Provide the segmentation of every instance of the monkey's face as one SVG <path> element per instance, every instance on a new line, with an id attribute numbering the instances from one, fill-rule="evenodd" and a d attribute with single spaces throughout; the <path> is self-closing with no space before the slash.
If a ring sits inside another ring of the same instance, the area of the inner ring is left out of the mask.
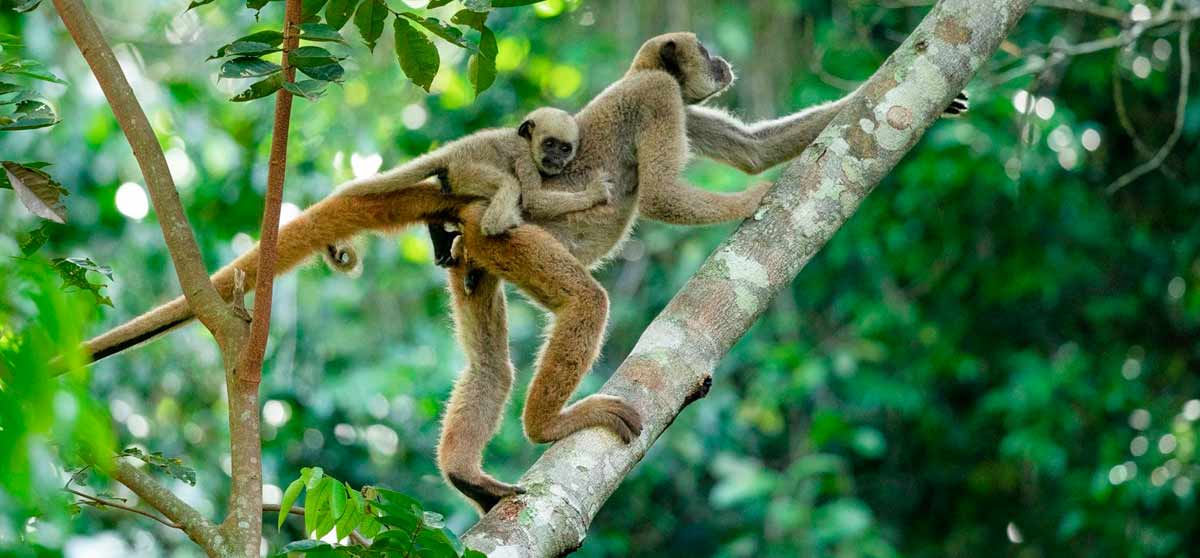
<path id="1" fill-rule="evenodd" d="M 731 85 L 734 80 L 734 74 L 730 65 L 726 60 L 718 56 L 713 56 L 693 33 L 671 33 L 652 38 L 643 45 L 635 59 L 633 69 L 660 69 L 672 75 L 680 85 L 684 102 L 691 104 L 697 103 L 718 94 Z"/>
<path id="2" fill-rule="evenodd" d="M 578 150 L 579 136 L 577 123 L 570 114 L 558 109 L 542 108 L 531 112 L 518 128 L 518 134 L 530 141 L 531 154 L 536 165 L 543 174 L 552 176 L 561 173 L 574 158 Z"/>

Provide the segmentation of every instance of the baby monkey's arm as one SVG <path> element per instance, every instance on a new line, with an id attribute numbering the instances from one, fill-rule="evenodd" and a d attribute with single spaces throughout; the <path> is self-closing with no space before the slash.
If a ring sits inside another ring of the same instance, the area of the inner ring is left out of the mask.
<path id="1" fill-rule="evenodd" d="M 598 205 L 608 204 L 611 200 L 611 191 L 613 184 L 610 176 L 606 172 L 592 172 L 592 177 L 586 190 L 582 192 L 573 192 L 542 189 L 539 182 L 538 189 L 526 189 L 523 182 L 522 205 L 525 211 L 534 219 L 550 219 L 566 213 L 590 209 Z"/>

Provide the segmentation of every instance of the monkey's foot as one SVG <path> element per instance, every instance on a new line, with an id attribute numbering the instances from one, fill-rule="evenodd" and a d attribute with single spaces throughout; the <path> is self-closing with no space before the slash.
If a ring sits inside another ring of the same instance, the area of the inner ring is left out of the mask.
<path id="1" fill-rule="evenodd" d="M 601 394 L 594 394 L 583 399 L 576 405 L 583 408 L 594 421 L 594 425 L 602 426 L 613 431 L 626 445 L 642 433 L 642 421 L 639 412 L 619 397 Z"/>
<path id="2" fill-rule="evenodd" d="M 532 424 L 527 415 L 525 427 L 527 436 L 533 443 L 547 443 L 561 439 L 579 430 L 594 427 L 606 428 L 615 434 L 625 443 L 629 443 L 642 433 L 642 421 L 639 412 L 619 397 L 600 394 L 595 394 L 584 398 L 564 410 L 554 421 L 544 424 Z"/>
<path id="3" fill-rule="evenodd" d="M 471 475 L 460 475 L 452 473 L 447 473 L 447 479 L 456 489 L 480 508 L 483 513 L 487 513 L 502 499 L 509 496 L 525 493 L 525 489 L 520 486 L 501 482 L 481 472 Z"/>

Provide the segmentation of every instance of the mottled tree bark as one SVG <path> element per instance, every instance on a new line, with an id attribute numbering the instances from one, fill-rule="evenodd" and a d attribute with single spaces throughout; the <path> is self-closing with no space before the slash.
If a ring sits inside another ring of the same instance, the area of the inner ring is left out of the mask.
<path id="1" fill-rule="evenodd" d="M 1033 0 L 942 0 L 799 159 L 790 164 L 753 219 L 745 222 L 725 241 L 647 329 L 627 359 L 601 391 L 631 400 L 644 417 L 644 434 L 628 446 L 599 428 L 580 432 L 550 447 L 520 480 L 529 493 L 500 503 L 463 537 L 466 544 L 498 558 L 559 556 L 580 547 L 594 515 L 685 405 L 706 394 L 717 363 L 799 271 L 848 219 L 864 198 L 917 141 L 993 52 L 1028 8 Z"/>

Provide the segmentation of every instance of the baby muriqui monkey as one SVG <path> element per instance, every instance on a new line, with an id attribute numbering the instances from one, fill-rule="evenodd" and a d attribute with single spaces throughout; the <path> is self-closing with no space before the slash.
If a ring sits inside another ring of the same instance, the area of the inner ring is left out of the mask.
<path id="1" fill-rule="evenodd" d="M 366 182 L 351 182 L 338 191 L 337 195 L 361 195 L 396 189 L 395 184 L 416 185 L 430 176 L 438 176 L 445 193 L 490 198 L 481 220 L 480 227 L 484 235 L 495 236 L 523 223 L 522 210 L 539 219 L 551 218 L 566 213 L 585 210 L 610 201 L 610 180 L 594 178 L 583 193 L 542 189 L 542 175 L 551 176 L 559 174 L 574 158 L 579 148 L 579 129 L 574 117 L 563 110 L 543 107 L 532 111 L 517 128 L 491 129 L 474 133 L 419 157 L 379 177 L 372 177 Z M 358 270 L 359 259 L 354 248 L 347 242 L 328 246 L 323 256 L 332 268 L 352 274 Z M 385 188 L 380 183 L 392 185 Z"/>

